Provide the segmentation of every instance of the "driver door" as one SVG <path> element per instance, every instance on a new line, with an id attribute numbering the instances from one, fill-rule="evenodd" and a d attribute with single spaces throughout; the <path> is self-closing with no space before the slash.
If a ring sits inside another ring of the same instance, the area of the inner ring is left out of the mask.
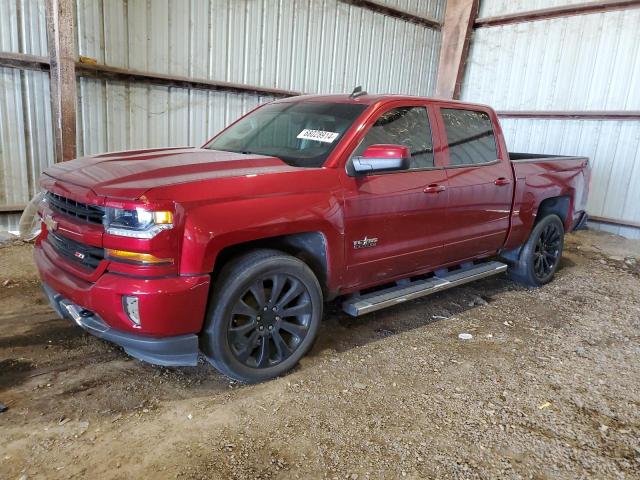
<path id="1" fill-rule="evenodd" d="M 442 223 L 444 219 L 448 196 L 446 171 L 435 162 L 431 129 L 434 114 L 426 104 L 396 102 L 376 114 L 368 123 L 362 140 L 348 161 L 344 181 L 346 189 L 344 202 L 345 214 L 345 237 L 346 283 L 348 287 L 361 287 L 399 278 L 422 271 L 427 271 L 442 264 L 444 236 Z M 358 175 L 350 166 L 353 156 L 358 156 L 369 146 L 375 144 L 392 144 L 408 146 L 411 153 L 410 170 Z"/>

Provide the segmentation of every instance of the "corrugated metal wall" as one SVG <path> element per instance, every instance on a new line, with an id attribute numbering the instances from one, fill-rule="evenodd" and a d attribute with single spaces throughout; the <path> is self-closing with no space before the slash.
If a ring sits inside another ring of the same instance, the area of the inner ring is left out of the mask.
<path id="1" fill-rule="evenodd" d="M 439 31 L 335 0 L 111 0 L 76 0 L 77 53 L 111 66 L 306 92 L 347 92 L 360 83 L 371 92 L 432 94 L 435 82 L 440 42 Z M 142 147 L 198 145 L 245 112 L 273 98 L 247 93 L 219 92 L 80 78 L 78 88 L 78 155 Z M 32 197 L 40 172 L 54 160 L 48 73 L 0 67 L 0 206 L 24 204 Z M 0 51 L 47 56 L 45 0 L 0 0 Z M 382 0 L 377 2 L 415 15 L 442 21 L 446 0 Z M 18 214 L 0 213 L 0 230 L 17 228 Z"/>
<path id="2" fill-rule="evenodd" d="M 174 88 L 81 78 L 79 82 L 78 139 L 78 155 L 88 155 L 102 152 L 151 147 L 201 145 L 213 134 L 257 105 L 271 101 L 272 98 L 249 94 L 239 94 L 191 89 Z"/>
<path id="3" fill-rule="evenodd" d="M 49 77 L 47 72 L 31 71 L 0 67 L 0 206 L 20 206 L 26 204 L 35 192 L 36 181 L 41 171 L 53 162 L 53 147 L 49 90 Z M 0 0 L 0 51 L 47 56 L 47 43 L 44 0 Z M 0 214 L 0 230 L 16 228 L 19 214 Z"/>
<path id="4" fill-rule="evenodd" d="M 640 121 L 619 121 L 524 119 L 504 118 L 501 122 L 510 150 L 518 152 L 549 153 L 564 155 L 583 155 L 591 158 L 592 178 L 588 206 L 588 211 L 590 215 L 634 222 L 640 222 Z M 616 226 L 607 228 L 607 230 L 640 239 L 640 230 Z"/>
<path id="5" fill-rule="evenodd" d="M 497 110 L 556 110 L 579 111 L 610 110 L 640 110 L 640 9 L 629 9 L 476 29 L 474 33 L 461 96 L 463 100 L 490 104 Z M 502 122 L 510 150 L 552 154 L 587 155 L 592 159 L 593 174 L 588 209 L 591 215 L 631 222 L 640 222 L 640 121 L 515 119 L 506 117 Z M 503 1 L 491 0 L 481 2 L 481 16 L 499 15 L 533 9 L 532 3 L 541 8 L 571 4 L 567 1 Z M 640 238 L 640 229 L 617 227 L 605 227 L 610 231 Z"/>
<path id="6" fill-rule="evenodd" d="M 46 23 L 45 0 L 1 0 L 0 5 L 0 51 L 47 56 L 47 38 Z"/>
<path id="7" fill-rule="evenodd" d="M 178 0 L 115 0 L 109 1 L 77 0 L 79 54 L 112 66 L 311 93 L 330 92 L 349 92 L 360 83 L 370 92 L 388 92 L 430 95 L 434 87 L 441 34 L 432 29 L 335 0 L 254 0 L 240 2 L 236 0 L 206 0 L 186 2 Z M 256 105 L 271 99 L 248 94 L 219 93 L 81 79 L 79 92 L 81 109 L 78 117 L 80 137 L 79 154 L 86 154 L 143 146 L 198 145 L 229 122 Z M 444 0 L 423 2 L 403 0 L 387 2 L 407 11 L 436 18 L 442 17 Z"/>

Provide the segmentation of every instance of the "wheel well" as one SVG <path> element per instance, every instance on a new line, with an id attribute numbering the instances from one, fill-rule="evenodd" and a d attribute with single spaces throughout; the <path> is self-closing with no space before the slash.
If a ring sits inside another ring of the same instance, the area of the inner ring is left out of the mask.
<path id="1" fill-rule="evenodd" d="M 327 253 L 326 240 L 323 234 L 319 232 L 307 232 L 266 238 L 242 243 L 226 247 L 219 252 L 216 258 L 212 275 L 216 278 L 223 266 L 231 259 L 255 249 L 267 248 L 281 251 L 302 260 L 315 274 L 323 290 L 323 294 L 328 295 L 327 280 Z"/>
<path id="2" fill-rule="evenodd" d="M 570 196 L 560 196 L 558 197 L 554 197 L 543 200 L 539 206 L 534 226 L 543 218 L 551 214 L 556 214 L 561 220 L 564 225 L 569 214 L 570 200 Z"/>

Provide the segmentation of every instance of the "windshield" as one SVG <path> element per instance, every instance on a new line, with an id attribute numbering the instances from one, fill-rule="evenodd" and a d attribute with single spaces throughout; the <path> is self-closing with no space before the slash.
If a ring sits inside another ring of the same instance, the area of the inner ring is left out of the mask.
<path id="1" fill-rule="evenodd" d="M 204 148 L 248 154 L 257 154 L 278 157 L 290 165 L 300 167 L 321 167 L 344 133 L 364 110 L 367 105 L 336 103 L 293 102 L 268 104 L 254 111 L 220 134 Z"/>

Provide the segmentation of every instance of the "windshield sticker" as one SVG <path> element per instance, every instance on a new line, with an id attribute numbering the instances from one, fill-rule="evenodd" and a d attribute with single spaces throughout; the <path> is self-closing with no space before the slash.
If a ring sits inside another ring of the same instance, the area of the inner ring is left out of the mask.
<path id="1" fill-rule="evenodd" d="M 332 143 L 339 135 L 339 133 L 326 131 L 317 130 L 309 129 L 303 129 L 297 136 L 298 139 L 312 140 L 327 143 Z"/>

